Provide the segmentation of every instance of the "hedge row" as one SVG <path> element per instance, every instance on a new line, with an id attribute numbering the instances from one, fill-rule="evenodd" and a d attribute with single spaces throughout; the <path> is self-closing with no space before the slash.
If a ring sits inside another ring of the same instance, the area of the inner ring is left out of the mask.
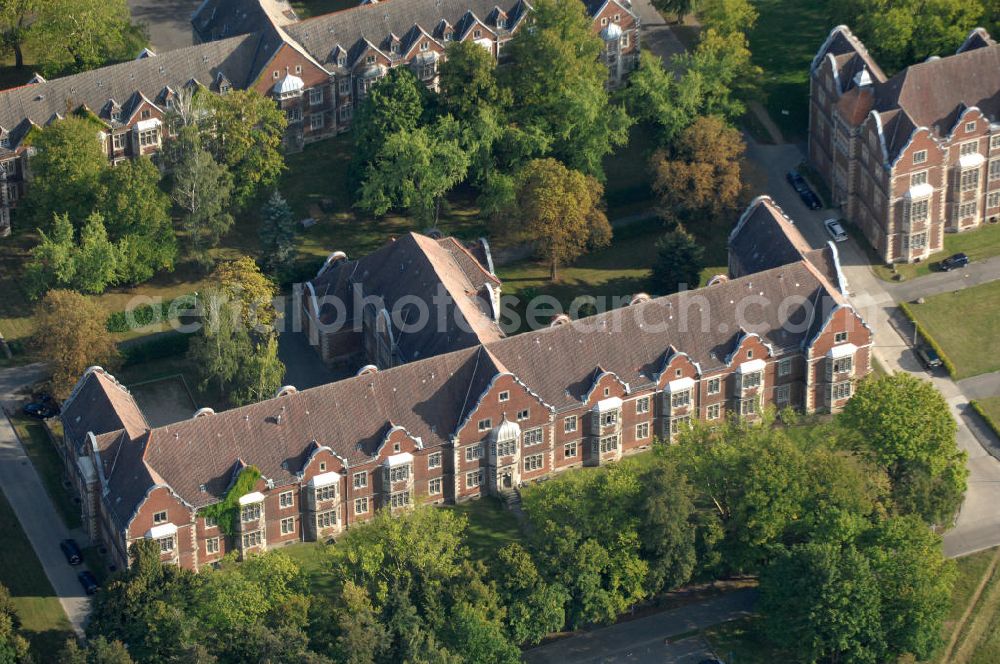
<path id="1" fill-rule="evenodd" d="M 938 355 L 947 371 L 952 379 L 957 379 L 957 370 L 955 366 L 943 349 L 936 341 L 917 320 L 911 308 L 908 303 L 900 302 L 899 308 L 909 320 L 912 323 L 916 326 L 917 332 L 921 339 L 931 347 Z"/>
<path id="2" fill-rule="evenodd" d="M 192 335 L 178 332 L 168 332 L 157 335 L 148 340 L 124 344 L 120 348 L 124 366 L 130 366 L 155 360 L 186 355 Z"/>
<path id="3" fill-rule="evenodd" d="M 167 321 L 172 305 L 177 302 L 174 313 L 181 313 L 195 307 L 194 296 L 188 295 L 172 300 L 158 303 L 153 305 L 147 304 L 142 305 L 128 311 L 122 311 L 113 313 L 108 317 L 106 325 L 108 331 L 112 333 L 124 333 L 136 328 Z"/>
<path id="4" fill-rule="evenodd" d="M 972 400 L 970 404 L 975 412 L 979 415 L 999 439 L 1000 437 L 1000 424 L 988 413 L 986 411 L 978 401 Z"/>

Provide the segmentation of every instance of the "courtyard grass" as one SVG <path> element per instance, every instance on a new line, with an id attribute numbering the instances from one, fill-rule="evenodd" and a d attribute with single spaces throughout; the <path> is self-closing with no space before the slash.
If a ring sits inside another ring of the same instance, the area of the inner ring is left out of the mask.
<path id="1" fill-rule="evenodd" d="M 45 429 L 43 423 L 19 416 L 12 416 L 10 420 L 27 454 L 67 528 L 72 529 L 79 528 L 82 523 L 79 503 L 75 501 L 70 489 L 65 485 L 63 461 Z"/>
<path id="2" fill-rule="evenodd" d="M 753 62 L 764 70 L 762 81 L 762 92 L 765 97 L 765 105 L 772 120 L 778 125 L 787 141 L 801 141 L 806 138 L 808 127 L 809 73 L 810 63 L 832 27 L 824 3 L 811 0 L 758 0 L 755 5 L 759 12 L 758 22 L 749 35 L 750 47 Z"/>
<path id="3" fill-rule="evenodd" d="M 945 641 L 954 640 L 953 649 L 942 648 L 934 659 L 942 664 L 985 664 L 1000 661 L 1000 566 L 995 565 L 999 550 L 995 548 L 961 558 L 957 561 L 958 575 L 952 596 L 952 601 L 945 625 Z"/>
<path id="4" fill-rule="evenodd" d="M 295 12 L 300 19 L 305 19 L 358 6 L 357 0 L 293 0 L 291 3 Z"/>
<path id="5" fill-rule="evenodd" d="M 704 629 L 700 633 L 715 655 L 726 662 L 737 662 L 741 664 L 771 664 L 775 662 L 794 661 L 788 653 L 784 653 L 773 646 L 763 635 L 763 621 L 761 617 L 753 616 L 724 623 Z"/>
<path id="6" fill-rule="evenodd" d="M 953 377 L 957 380 L 984 373 L 1000 370 L 1000 308 L 1000 282 L 992 282 L 978 286 L 927 298 L 924 304 L 911 304 L 910 310 L 924 330 L 944 351 L 955 367 L 955 373 Z"/>
<path id="7" fill-rule="evenodd" d="M 17 518 L 4 495 L 0 491 L 0 528 L 4 534 L 4 546 L 0 548 L 0 582 L 9 590 L 24 633 L 31 643 L 35 662 L 57 662 L 57 654 L 67 639 L 73 636 L 72 628 L 65 613 L 48 580 L 40 563 Z"/>
<path id="8" fill-rule="evenodd" d="M 466 542 L 474 558 L 487 562 L 492 561 L 499 550 L 504 546 L 521 538 L 521 532 L 516 517 L 501 504 L 499 500 L 491 496 L 485 496 L 476 500 L 442 507 L 468 519 L 465 537 Z"/>

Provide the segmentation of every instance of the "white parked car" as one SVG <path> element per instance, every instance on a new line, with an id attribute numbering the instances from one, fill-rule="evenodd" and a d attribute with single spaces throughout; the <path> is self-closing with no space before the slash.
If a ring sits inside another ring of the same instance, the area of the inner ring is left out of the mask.
<path id="1" fill-rule="evenodd" d="M 837 242 L 847 241 L 848 237 L 843 227 L 837 219 L 831 218 L 824 221 L 824 225 L 832 238 Z"/>

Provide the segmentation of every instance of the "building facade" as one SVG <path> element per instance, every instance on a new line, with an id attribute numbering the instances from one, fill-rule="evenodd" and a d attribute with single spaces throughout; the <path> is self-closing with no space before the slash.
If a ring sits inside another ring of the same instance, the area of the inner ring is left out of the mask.
<path id="1" fill-rule="evenodd" d="M 835 27 L 815 57 L 810 72 L 809 157 L 849 221 L 857 225 L 885 263 L 916 262 L 944 248 L 944 233 L 972 230 L 1000 220 L 1000 48 L 984 29 L 975 29 L 953 56 L 931 58 L 887 78 L 857 38 L 844 26 Z"/>
<path id="2" fill-rule="evenodd" d="M 381 509 L 399 511 L 417 503 L 456 503 L 489 494 L 505 496 L 523 484 L 575 467 L 603 465 L 650 446 L 655 439 L 670 441 L 693 421 L 757 420 L 765 407 L 791 407 L 810 412 L 838 411 L 851 396 L 855 382 L 869 372 L 872 332 L 846 299 L 835 246 L 762 259 L 757 250 L 766 241 L 807 248 L 794 226 L 768 198 L 760 198 L 745 212 L 730 239 L 734 270 L 701 289 L 655 299 L 637 296 L 629 306 L 575 321 L 558 318 L 546 329 L 488 341 L 384 369 L 368 367 L 356 376 L 308 390 L 282 389 L 273 399 L 224 412 L 201 409 L 189 420 L 151 428 L 128 391 L 100 367 L 91 369 L 81 379 L 63 409 L 65 460 L 81 497 L 85 528 L 108 548 L 117 564 L 127 564 L 129 544 L 139 539 L 158 540 L 163 560 L 196 569 L 234 551 L 241 555 L 299 541 L 330 539 Z M 240 472 L 251 465 L 262 474 L 253 490 L 241 497 L 230 535 L 204 511 L 224 498 Z"/>
<path id="3" fill-rule="evenodd" d="M 25 190 L 30 149 L 25 139 L 32 127 L 43 127 L 71 112 L 92 114 L 104 125 L 98 135 L 111 161 L 156 153 L 170 135 L 164 119 L 195 87 L 223 95 L 233 89 L 253 89 L 274 99 L 289 120 L 285 145 L 290 151 L 348 130 L 356 109 L 371 88 L 393 68 L 407 67 L 432 90 L 437 90 L 438 66 L 450 41 L 474 41 L 502 61 L 504 47 L 525 24 L 531 7 L 523 0 L 497 5 L 495 0 L 401 0 L 368 4 L 302 21 L 288 19 L 274 9 L 272 0 L 259 0 L 270 6 L 245 22 L 222 21 L 217 14 L 242 3 L 225 1 L 207 5 L 194 17 L 204 36 L 227 34 L 249 25 L 255 31 L 160 54 L 145 50 L 136 60 L 49 81 L 37 76 L 27 85 L 0 92 L 0 236 L 10 227 L 10 213 Z M 614 88 L 639 62 L 639 20 L 626 0 L 584 3 L 593 21 L 593 30 L 603 41 L 602 59 L 609 68 L 608 85 Z M 211 23 L 198 19 L 205 11 L 216 18 Z"/>

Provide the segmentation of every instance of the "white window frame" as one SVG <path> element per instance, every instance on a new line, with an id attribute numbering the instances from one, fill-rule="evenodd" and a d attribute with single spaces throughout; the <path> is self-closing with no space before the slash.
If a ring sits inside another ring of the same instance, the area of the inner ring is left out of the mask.
<path id="1" fill-rule="evenodd" d="M 792 372 L 792 358 L 784 358 L 778 361 L 777 374 L 782 377 L 790 375 Z"/>
<path id="2" fill-rule="evenodd" d="M 706 419 L 711 420 L 716 420 L 720 418 L 721 414 L 721 404 L 716 403 L 708 405 L 706 409 Z"/>
<path id="3" fill-rule="evenodd" d="M 428 481 L 428 495 L 439 495 L 443 493 L 443 485 L 442 478 L 433 478 Z"/>
<path id="4" fill-rule="evenodd" d="M 484 432 L 492 429 L 492 422 L 491 418 L 486 418 L 478 421 L 477 427 L 479 432 Z"/>
<path id="5" fill-rule="evenodd" d="M 478 460 L 483 457 L 483 447 L 482 443 L 475 443 L 465 448 L 465 461 L 470 462 Z"/>
<path id="6" fill-rule="evenodd" d="M 578 454 L 578 441 L 572 441 L 564 444 L 564 458 L 576 458 Z"/>
<path id="7" fill-rule="evenodd" d="M 218 554 L 220 551 L 220 537 L 212 537 L 206 539 L 206 554 L 210 555 L 214 554 Z"/>
<path id="8" fill-rule="evenodd" d="M 569 433 L 576 432 L 578 427 L 578 418 L 575 414 L 564 418 L 564 433 Z"/>
<path id="9" fill-rule="evenodd" d="M 963 156 L 978 153 L 979 149 L 978 145 L 979 143 L 978 139 L 966 142 L 960 144 L 959 148 L 959 152 L 960 156 Z"/>
<path id="10" fill-rule="evenodd" d="M 442 456 L 441 452 L 434 452 L 428 456 L 428 460 L 427 464 L 428 470 L 437 468 L 441 467 L 442 461 Z"/>
<path id="11" fill-rule="evenodd" d="M 477 488 L 483 483 L 484 475 L 483 470 L 481 469 L 475 471 L 467 472 L 465 476 L 465 487 L 468 489 Z"/>
<path id="12" fill-rule="evenodd" d="M 309 89 L 309 104 L 312 106 L 316 106 L 322 104 L 324 100 L 324 92 L 322 87 L 317 87 Z"/>
<path id="13" fill-rule="evenodd" d="M 369 499 L 366 495 L 355 499 L 354 504 L 354 512 L 356 515 L 368 513 L 369 509 Z"/>
<path id="14" fill-rule="evenodd" d="M 708 379 L 707 384 L 707 395 L 713 395 L 717 394 L 721 392 L 721 377 L 717 377 Z"/>
<path id="15" fill-rule="evenodd" d="M 526 456 L 523 461 L 523 468 L 525 472 L 531 472 L 539 470 L 544 467 L 544 459 L 542 454 L 533 454 L 535 455 Z"/>
<path id="16" fill-rule="evenodd" d="M 253 504 L 242 506 L 240 513 L 240 518 L 242 523 L 246 523 L 260 520 L 263 513 L 261 503 L 253 503 Z"/>
<path id="17" fill-rule="evenodd" d="M 337 525 L 337 514 L 336 510 L 328 510 L 316 514 L 316 526 L 318 530 L 333 527 Z M 291 534 L 290 532 L 286 533 L 283 528 L 282 534 Z"/>
<path id="18" fill-rule="evenodd" d="M 290 508 L 294 506 L 294 492 L 290 490 L 289 491 L 281 492 L 279 495 L 279 508 L 284 509 Z"/>
<path id="19" fill-rule="evenodd" d="M 530 409 L 524 409 L 519 411 L 518 410 L 516 417 L 517 421 L 524 421 L 530 419 Z"/>
<path id="20" fill-rule="evenodd" d="M 316 487 L 314 490 L 314 497 L 316 502 L 322 502 L 336 499 L 337 495 L 336 485 L 328 485 L 321 487 Z"/>
<path id="21" fill-rule="evenodd" d="M 168 519 L 168 514 L 167 510 L 157 512 L 153 514 L 153 524 L 160 524 L 167 523 Z"/>
<path id="22" fill-rule="evenodd" d="M 912 164 L 921 164 L 927 161 L 928 154 L 927 150 L 920 150 L 913 153 Z"/>
<path id="23" fill-rule="evenodd" d="M 321 112 L 317 113 L 310 114 L 310 130 L 314 131 L 325 128 L 325 114 Z"/>
<path id="24" fill-rule="evenodd" d="M 389 468 L 388 476 L 390 484 L 392 484 L 409 480 L 411 473 L 410 464 L 404 464 L 402 465 L 396 466 Z"/>
<path id="25" fill-rule="evenodd" d="M 295 517 L 287 517 L 280 520 L 279 526 L 281 535 L 288 535 L 296 533 L 295 526 Z"/>
<path id="26" fill-rule="evenodd" d="M 790 385 L 780 385 L 775 388 L 775 403 L 778 405 L 790 403 Z"/>
<path id="27" fill-rule="evenodd" d="M 510 392 L 505 390 L 506 391 L 501 391 L 498 395 L 498 401 L 501 403 L 509 401 L 510 397 Z"/>
<path id="28" fill-rule="evenodd" d="M 353 474 L 352 479 L 352 485 L 354 489 L 359 489 L 368 487 L 368 471 L 361 471 Z"/>
<path id="29" fill-rule="evenodd" d="M 247 549 L 262 546 L 264 541 L 262 533 L 259 529 L 251 532 L 243 533 L 241 540 L 244 549 Z"/>
<path id="30" fill-rule="evenodd" d="M 635 403 L 636 409 L 636 414 L 644 414 L 650 412 L 650 397 L 645 396 L 637 399 Z"/>
<path id="31" fill-rule="evenodd" d="M 650 426 L 649 422 L 641 422 L 636 425 L 636 429 L 635 436 L 636 440 L 642 440 L 646 439 L 650 437 Z"/>
<path id="32" fill-rule="evenodd" d="M 681 408 L 690 406 L 691 402 L 691 389 L 680 391 L 671 394 L 671 408 Z"/>
<path id="33" fill-rule="evenodd" d="M 391 509 L 396 509 L 406 507 L 411 504 L 410 493 L 408 489 L 403 491 L 395 492 L 390 495 L 389 502 Z"/>
<path id="34" fill-rule="evenodd" d="M 537 445 L 544 442 L 544 435 L 541 427 L 537 427 L 526 431 L 522 434 L 522 446 L 527 447 Z"/>
<path id="35" fill-rule="evenodd" d="M 175 535 L 171 535 L 165 537 L 157 538 L 157 543 L 158 543 L 161 555 L 165 553 L 172 553 L 176 547 Z"/>

